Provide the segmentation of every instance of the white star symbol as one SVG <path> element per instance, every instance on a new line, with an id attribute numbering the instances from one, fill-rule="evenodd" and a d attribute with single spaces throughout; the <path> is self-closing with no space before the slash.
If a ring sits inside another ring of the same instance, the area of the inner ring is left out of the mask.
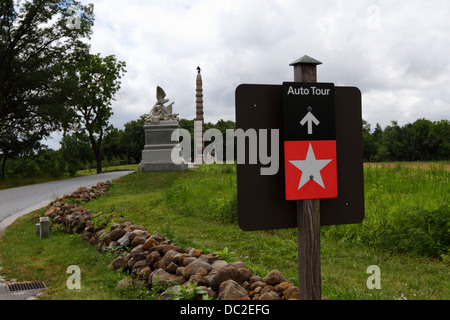
<path id="1" fill-rule="evenodd" d="M 300 180 L 298 190 L 300 190 L 309 180 L 313 180 L 323 188 L 325 189 L 325 187 L 321 176 L 320 171 L 332 161 L 332 159 L 326 160 L 320 159 L 322 160 L 316 160 L 314 152 L 310 142 L 307 154 L 305 160 L 300 160 L 288 161 L 293 165 L 301 171 L 302 171 L 301 179 Z"/>

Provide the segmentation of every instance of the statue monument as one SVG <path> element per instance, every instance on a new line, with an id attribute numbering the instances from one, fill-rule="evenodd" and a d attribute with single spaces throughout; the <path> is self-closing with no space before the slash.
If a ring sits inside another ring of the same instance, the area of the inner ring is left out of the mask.
<path id="1" fill-rule="evenodd" d="M 172 152 L 181 152 L 181 148 L 178 141 L 172 141 L 172 135 L 174 131 L 179 128 L 178 120 L 179 122 L 178 114 L 173 113 L 173 102 L 166 106 L 165 104 L 169 102 L 163 89 L 158 85 L 156 95 L 157 100 L 149 114 L 145 119 L 144 129 L 145 133 L 145 145 L 142 154 L 142 160 L 139 165 L 139 172 L 160 171 L 178 171 L 187 170 L 188 166 L 184 163 L 178 164 L 173 163 L 171 156 Z"/>

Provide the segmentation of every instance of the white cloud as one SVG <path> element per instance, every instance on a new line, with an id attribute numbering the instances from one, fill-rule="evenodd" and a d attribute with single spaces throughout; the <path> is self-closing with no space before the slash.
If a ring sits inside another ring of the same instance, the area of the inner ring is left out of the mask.
<path id="1" fill-rule="evenodd" d="M 359 87 L 363 94 L 363 116 L 373 127 L 377 121 L 384 126 L 392 120 L 398 120 L 400 125 L 424 117 L 433 121 L 449 118 L 450 95 L 447 87 L 450 79 L 450 35 L 450 4 L 447 0 L 394 2 L 385 0 L 353 1 L 241 0 L 222 1 L 204 0 L 178 0 L 174 1 L 146 0 L 83 0 L 84 4 L 93 1 L 96 18 L 92 40 L 92 51 L 106 55 L 113 54 L 127 63 L 127 72 L 122 81 L 122 89 L 113 105 L 114 114 L 111 121 L 117 128 L 149 111 L 155 101 L 156 86 L 160 85 L 166 92 L 168 98 L 175 102 L 174 109 L 182 118 L 195 118 L 195 90 L 196 68 L 199 64 L 203 70 L 205 117 L 206 121 L 216 122 L 219 118 L 234 120 L 234 90 L 241 83 L 279 84 L 293 79 L 292 68 L 288 64 L 306 53 L 324 63 L 318 67 L 318 81 Z"/>

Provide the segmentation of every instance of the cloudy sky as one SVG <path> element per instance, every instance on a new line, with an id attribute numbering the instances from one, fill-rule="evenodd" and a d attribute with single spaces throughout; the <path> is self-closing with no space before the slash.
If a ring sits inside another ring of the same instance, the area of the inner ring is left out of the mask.
<path id="1" fill-rule="evenodd" d="M 448 0 L 419 1 L 347 0 L 343 1 L 329 0 L 229 0 L 225 1 L 207 0 L 82 0 L 82 3 L 94 3 L 95 21 L 91 42 L 93 53 L 100 53 L 104 56 L 113 54 L 127 63 L 127 72 L 122 79 L 122 88 L 113 104 L 112 125 L 121 129 L 123 124 L 149 112 L 155 102 L 156 86 L 162 86 L 170 100 L 175 102 L 174 109 L 182 118 L 193 119 L 195 115 L 195 83 L 197 66 L 202 67 L 205 121 L 215 122 L 220 119 L 235 120 L 234 107 L 235 88 L 241 83 L 276 84 L 293 80 L 293 68 L 288 64 L 306 54 L 324 63 L 318 67 L 318 81 L 332 82 L 340 86 L 356 86 L 361 90 L 363 97 L 363 118 L 374 127 L 377 122 L 384 128 L 392 120 L 397 120 L 400 125 L 423 118 L 435 121 L 450 118 L 450 4 Z"/>

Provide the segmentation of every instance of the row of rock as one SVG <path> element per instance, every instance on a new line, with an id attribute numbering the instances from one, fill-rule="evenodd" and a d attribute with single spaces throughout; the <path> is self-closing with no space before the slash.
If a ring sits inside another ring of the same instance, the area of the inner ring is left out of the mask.
<path id="1" fill-rule="evenodd" d="M 108 191 L 112 184 L 109 180 L 105 182 L 99 182 L 96 186 L 90 187 L 82 187 L 78 188 L 75 192 L 70 195 L 68 195 L 72 198 L 78 199 L 85 203 L 102 196 L 106 194 L 107 190 Z"/>
<path id="2" fill-rule="evenodd" d="M 52 219 L 53 224 L 59 224 L 62 230 L 69 233 L 77 232 L 86 241 L 96 246 L 97 250 L 103 253 L 109 250 L 116 253 L 117 257 L 110 263 L 109 268 L 113 270 L 122 270 L 129 273 L 129 277 L 119 281 L 118 288 L 133 285 L 147 286 L 150 290 L 155 284 L 167 286 L 186 285 L 195 282 L 200 290 L 204 291 L 211 298 L 223 300 L 284 300 L 298 299 L 298 288 L 284 278 L 282 273 L 276 270 L 271 271 L 263 278 L 252 273 L 242 261 L 228 262 L 221 257 L 211 253 L 205 254 L 200 249 L 190 248 L 184 249 L 175 245 L 166 237 L 159 233 L 151 234 L 144 226 L 136 225 L 124 219 L 119 219 L 112 213 L 100 222 L 93 223 L 95 215 L 85 208 L 76 204 L 64 202 L 62 198 L 49 204 L 44 214 Z M 160 299 L 170 298 L 170 293 L 166 292 L 161 295 Z M 86 192 L 75 192 L 77 196 Z M 88 193 L 99 188 L 93 187 Z"/>

